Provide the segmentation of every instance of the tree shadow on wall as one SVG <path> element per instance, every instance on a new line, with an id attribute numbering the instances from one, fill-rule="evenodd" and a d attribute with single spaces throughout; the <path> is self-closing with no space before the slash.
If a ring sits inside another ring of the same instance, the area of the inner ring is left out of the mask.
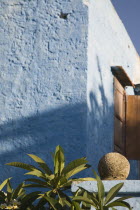
<path id="1" fill-rule="evenodd" d="M 29 153 L 33 153 L 39 156 L 48 162 L 49 165 L 53 166 L 51 158 L 50 152 L 54 152 L 55 147 L 59 144 L 64 148 L 67 160 L 70 161 L 81 157 L 86 156 L 86 125 L 87 109 L 86 104 L 82 103 L 84 104 L 69 105 L 47 112 L 38 113 L 38 114 L 20 119 L 10 121 L 5 124 L 0 126 L 0 157 L 1 181 L 6 178 L 10 176 L 16 177 L 14 180 L 22 180 L 21 175 L 25 171 L 8 166 L 4 166 L 4 164 L 9 162 L 16 161 L 20 161 L 28 163 L 31 163 L 30 158 L 25 154 Z"/>
<path id="2" fill-rule="evenodd" d="M 88 160 L 89 160 L 93 167 L 93 168 L 97 169 L 98 167 L 98 163 L 101 157 L 107 153 L 112 152 L 113 152 L 114 148 L 113 149 L 114 139 L 114 104 L 109 103 L 105 93 L 104 87 L 108 81 L 103 80 L 103 75 L 104 69 L 101 67 L 100 62 L 98 56 L 96 57 L 99 82 L 98 89 L 89 92 L 89 101 L 91 109 L 88 113 L 88 121 L 87 119 L 88 124 L 88 128 L 87 132 L 88 136 L 87 155 Z M 129 179 L 137 179 L 137 172 L 136 163 L 132 162 L 131 163 L 132 169 L 130 175 L 129 174 Z M 112 89 L 108 90 L 112 96 L 113 97 L 113 76 L 112 78 Z M 99 96 L 100 100 L 99 102 L 98 98 Z M 91 173 L 88 174 L 91 175 Z"/>

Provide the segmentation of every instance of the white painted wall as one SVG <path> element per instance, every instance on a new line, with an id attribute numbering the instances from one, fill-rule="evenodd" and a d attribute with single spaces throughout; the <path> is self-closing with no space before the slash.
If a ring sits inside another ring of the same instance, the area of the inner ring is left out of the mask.
<path id="1" fill-rule="evenodd" d="M 129 76 L 134 83 L 140 83 L 140 60 L 138 55 L 120 19 L 116 13 L 112 4 L 109 0 L 91 0 L 88 5 L 89 7 L 89 26 L 88 37 L 88 73 L 87 90 L 88 112 L 88 116 L 87 125 L 88 131 L 87 154 L 88 158 L 91 162 L 94 168 L 96 168 L 99 160 L 102 156 L 108 152 L 111 152 L 113 148 L 113 132 L 114 126 L 113 115 L 114 111 L 113 90 L 113 76 L 111 72 L 111 66 L 122 66 L 126 71 Z M 131 161 L 132 169 L 131 173 L 130 178 L 136 179 L 138 174 L 137 169 L 137 165 L 136 161 Z"/>

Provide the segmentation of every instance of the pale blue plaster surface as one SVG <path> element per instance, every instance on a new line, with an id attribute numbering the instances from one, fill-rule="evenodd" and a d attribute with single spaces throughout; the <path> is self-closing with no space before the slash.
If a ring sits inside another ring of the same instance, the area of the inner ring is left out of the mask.
<path id="1" fill-rule="evenodd" d="M 66 152 L 66 157 L 68 161 L 81 157 L 86 155 L 86 92 L 87 70 L 87 46 L 88 24 L 88 10 L 81 0 L 10 0 L 1 0 L 0 3 L 0 120 L 0 181 L 7 177 L 12 176 L 21 177 L 21 172 L 18 176 L 18 169 L 13 168 L 3 165 L 8 162 L 17 161 L 30 162 L 30 158 L 26 157 L 26 153 L 33 153 L 45 159 L 53 168 L 50 152 L 54 151 L 55 147 L 59 144 L 63 147 Z M 67 19 L 63 19 L 61 13 L 65 15 Z"/>
<path id="2" fill-rule="evenodd" d="M 135 71 L 139 72 L 139 58 L 120 20 L 116 14 L 109 0 L 85 1 L 89 8 L 83 4 L 81 0 L 0 0 L 0 120 L 0 166 L 1 172 L 0 177 L 0 181 L 9 176 L 16 176 L 18 181 L 20 176 L 15 169 L 5 166 L 4 163 L 15 161 L 20 161 L 29 162 L 29 158 L 26 157 L 26 153 L 34 153 L 45 159 L 50 163 L 50 152 L 54 151 L 55 146 L 59 144 L 64 147 L 68 161 L 87 155 L 94 169 L 97 169 L 98 160 L 106 153 L 112 151 L 113 139 L 113 78 L 110 69 L 111 66 L 122 65 L 133 80 Z M 137 163 L 134 163 L 133 172 L 130 178 L 137 178 Z"/>

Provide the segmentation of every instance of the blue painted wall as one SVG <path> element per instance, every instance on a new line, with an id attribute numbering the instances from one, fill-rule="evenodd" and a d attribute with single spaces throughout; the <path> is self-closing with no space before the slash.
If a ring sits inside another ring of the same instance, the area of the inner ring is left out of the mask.
<path id="1" fill-rule="evenodd" d="M 1 170 L 0 181 L 9 176 L 16 176 L 18 181 L 20 176 L 15 169 L 4 165 L 4 163 L 15 161 L 20 161 L 29 162 L 30 160 L 25 153 L 34 153 L 45 159 L 50 163 L 51 159 L 50 152 L 54 151 L 55 146 L 59 144 L 63 146 L 66 152 L 67 161 L 69 161 L 86 155 L 96 170 L 98 161 L 105 153 L 112 151 L 113 139 L 113 78 L 110 69 L 111 65 L 122 65 L 134 82 L 139 80 L 139 59 L 131 41 L 113 7 L 109 0 L 104 0 L 92 1 L 84 0 L 85 4 L 80 0 L 0 0 L 0 120 L 0 168 Z M 130 178 L 137 178 L 137 163 L 133 162 L 134 169 Z"/>
<path id="2" fill-rule="evenodd" d="M 86 155 L 86 115 L 87 111 L 86 104 L 87 59 L 88 12 L 88 10 L 81 0 L 25 0 L 1 0 L 0 3 L 0 120 L 0 181 L 9 176 L 15 176 L 19 179 L 18 169 L 14 169 L 4 165 L 5 163 L 13 161 L 20 161 L 29 162 L 30 160 L 25 153 L 34 153 L 45 159 L 50 163 L 51 159 L 50 152 L 54 151 L 56 145 L 59 144 L 65 148 L 67 160 L 69 161 Z"/>

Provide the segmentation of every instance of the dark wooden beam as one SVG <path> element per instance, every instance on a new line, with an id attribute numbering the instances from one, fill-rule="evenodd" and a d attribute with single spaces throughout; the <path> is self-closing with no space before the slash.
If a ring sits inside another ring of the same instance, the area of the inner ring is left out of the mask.
<path id="1" fill-rule="evenodd" d="M 116 77 L 123 87 L 127 86 L 131 86 L 135 87 L 135 86 L 125 71 L 122 66 L 114 66 L 112 67 L 111 68 L 112 74 Z"/>

